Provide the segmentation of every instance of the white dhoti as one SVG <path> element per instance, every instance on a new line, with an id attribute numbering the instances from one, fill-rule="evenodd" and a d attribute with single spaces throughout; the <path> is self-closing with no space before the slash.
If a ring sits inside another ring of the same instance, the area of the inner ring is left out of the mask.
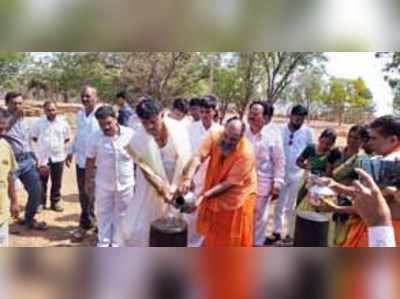
<path id="1" fill-rule="evenodd" d="M 165 182 L 170 185 L 171 189 L 176 189 L 180 183 L 181 176 L 184 168 L 191 158 L 191 150 L 187 128 L 176 121 L 164 117 L 164 122 L 166 126 L 168 134 L 168 144 L 170 143 L 171 150 L 176 156 L 176 162 L 173 163 L 175 169 L 173 172 L 167 167 L 170 163 L 164 164 L 162 151 L 151 136 L 141 127 L 135 131 L 135 135 L 127 149 L 134 159 L 140 159 L 159 177 Z M 149 235 L 151 223 L 166 215 L 168 207 L 163 198 L 158 194 L 154 188 L 145 177 L 142 170 L 138 167 L 137 172 L 135 193 L 131 202 L 128 207 L 127 214 L 122 223 L 122 237 L 124 242 L 124 246 L 135 247 L 147 247 L 149 244 Z M 172 180 L 168 178 L 167 173 L 172 175 Z"/>
<path id="2" fill-rule="evenodd" d="M 197 248 L 202 247 L 204 240 L 204 236 L 200 235 L 197 231 L 197 227 L 198 211 L 192 214 L 186 215 L 186 220 L 188 224 L 188 232 L 189 236 L 188 237 L 189 247 Z M 195 185 L 195 194 L 198 195 L 202 192 L 204 188 L 204 184 L 209 163 L 207 162 L 202 164 L 199 170 L 195 176 L 193 180 Z"/>
<path id="3" fill-rule="evenodd" d="M 257 246 L 263 246 L 266 239 L 266 232 L 268 223 L 269 215 L 269 211 L 270 197 L 269 195 L 265 196 L 257 195 L 256 204 L 254 214 L 254 245 Z"/>
<path id="4" fill-rule="evenodd" d="M 98 229 L 98 247 L 121 246 L 123 245 L 120 237 L 121 222 L 126 213 L 129 202 L 133 199 L 133 186 L 121 191 L 109 191 L 96 187 L 95 198 L 96 198 L 95 211 Z"/>

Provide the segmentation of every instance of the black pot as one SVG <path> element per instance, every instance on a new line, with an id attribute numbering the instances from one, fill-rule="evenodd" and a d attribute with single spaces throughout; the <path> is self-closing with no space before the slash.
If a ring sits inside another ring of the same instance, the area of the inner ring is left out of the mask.
<path id="1" fill-rule="evenodd" d="M 150 235 L 150 247 L 187 247 L 188 243 L 188 226 L 186 222 L 182 219 L 175 217 L 164 217 L 155 221 L 151 224 Z"/>
<path id="2" fill-rule="evenodd" d="M 322 214 L 314 212 L 298 212 L 297 214 L 295 234 L 294 247 L 328 247 L 329 222 L 329 218 Z"/>

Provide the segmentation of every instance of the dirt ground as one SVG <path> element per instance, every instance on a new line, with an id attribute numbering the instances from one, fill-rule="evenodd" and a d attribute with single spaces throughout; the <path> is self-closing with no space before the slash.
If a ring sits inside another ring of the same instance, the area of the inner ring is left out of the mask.
<path id="1" fill-rule="evenodd" d="M 62 204 L 64 209 L 64 213 L 56 213 L 52 211 L 46 210 L 38 215 L 38 220 L 47 222 L 49 226 L 49 230 L 44 232 L 26 231 L 22 226 L 15 224 L 10 225 L 10 246 L 17 247 L 64 247 L 87 246 L 92 246 L 96 243 L 94 235 L 82 243 L 78 244 L 71 242 L 70 234 L 72 230 L 76 229 L 79 222 L 80 207 L 77 195 L 77 188 L 74 168 L 69 169 L 65 168 L 62 191 L 63 199 Z M 345 137 L 349 126 L 345 126 L 339 127 L 335 124 L 324 122 L 315 122 L 311 124 L 316 131 L 317 137 L 322 130 L 328 127 L 336 129 L 340 137 L 338 144 L 345 144 Z M 21 209 L 25 206 L 26 196 L 24 192 L 20 192 L 19 196 L 20 200 Z M 282 123 L 286 119 L 278 119 L 277 122 Z M 273 207 L 270 209 L 272 214 Z"/>
<path id="2" fill-rule="evenodd" d="M 77 188 L 74 169 L 65 168 L 62 191 L 63 198 L 62 205 L 65 210 L 63 213 L 57 213 L 49 210 L 45 210 L 38 215 L 37 219 L 41 221 L 46 221 L 49 227 L 48 231 L 43 232 L 29 231 L 25 230 L 25 228 L 16 224 L 12 224 L 10 227 L 10 245 L 14 247 L 60 247 L 83 246 L 88 246 L 96 244 L 94 239 L 90 238 L 82 244 L 76 244 L 71 242 L 70 234 L 72 230 L 76 229 L 79 222 L 80 207 L 77 195 Z M 26 195 L 23 191 L 19 193 L 21 209 L 25 206 L 26 199 Z"/>

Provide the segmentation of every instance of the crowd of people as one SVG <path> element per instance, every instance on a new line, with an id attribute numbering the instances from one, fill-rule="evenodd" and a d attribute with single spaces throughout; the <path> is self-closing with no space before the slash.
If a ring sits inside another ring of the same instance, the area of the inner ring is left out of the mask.
<path id="1" fill-rule="evenodd" d="M 353 126 L 349 131 L 345 147 L 336 146 L 337 134 L 333 129 L 325 129 L 316 141 L 313 130 L 306 125 L 308 110 L 300 104 L 292 107 L 287 124 L 279 125 L 273 121 L 275 107 L 266 101 L 251 101 L 244 117 L 233 116 L 222 120 L 218 110 L 218 99 L 213 96 L 197 97 L 189 100 L 177 98 L 169 111 L 157 100 L 145 95 L 138 99 L 134 108 L 130 107 L 131 99 L 127 92 L 119 92 L 115 98 L 118 110 L 109 105 L 100 105 L 95 87 L 87 85 L 82 88 L 81 97 L 83 108 L 76 116 L 76 131 L 74 137 L 68 123 L 57 111 L 57 103 L 48 100 L 43 104 L 44 116 L 31 126 L 23 112 L 23 94 L 11 92 L 4 97 L 8 109 L 0 109 L 0 245 L 7 246 L 10 215 L 29 230 L 48 230 L 47 223 L 36 220 L 40 209 L 50 209 L 58 214 L 63 212 L 61 189 L 64 167 L 75 167 L 81 213 L 78 228 L 71 233 L 75 242 L 82 242 L 91 231 L 97 232 L 98 247 L 149 246 L 149 235 L 152 222 L 170 213 L 180 214 L 172 205 L 175 197 L 193 194 L 195 199 L 182 215 L 188 224 L 188 247 L 231 247 L 290 246 L 294 242 L 297 211 L 312 211 L 330 216 L 329 240 L 332 246 L 355 247 L 380 246 L 396 246 L 396 240 L 400 240 L 400 206 L 398 186 L 380 186 L 373 169 L 369 171 L 365 165 L 377 165 L 370 161 L 400 161 L 400 118 L 391 115 L 378 118 L 367 124 Z M 337 201 L 314 206 L 309 199 L 310 184 L 328 187 L 337 193 Z M 24 218 L 19 220 L 19 204 L 15 189 L 17 179 L 22 183 L 28 195 Z M 273 213 L 273 230 L 267 236 L 267 226 Z M 49 177 L 51 181 L 49 206 L 47 200 Z"/>

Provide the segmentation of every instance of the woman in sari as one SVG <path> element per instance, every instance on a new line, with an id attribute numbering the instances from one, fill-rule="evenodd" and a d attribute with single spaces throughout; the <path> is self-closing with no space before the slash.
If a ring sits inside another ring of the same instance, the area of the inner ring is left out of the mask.
<path id="1" fill-rule="evenodd" d="M 339 155 L 334 157 L 328 157 L 327 172 L 332 174 L 333 180 L 345 186 L 350 186 L 357 179 L 357 175 L 355 169 L 360 166 L 363 160 L 370 158 L 370 152 L 368 147 L 369 133 L 367 127 L 360 125 L 356 125 L 350 128 L 347 138 L 347 145 L 344 147 L 338 150 Z M 350 197 L 343 194 L 338 195 L 338 205 L 341 209 L 334 209 L 335 214 L 334 214 L 333 219 L 335 223 L 335 245 L 341 246 L 345 241 L 352 224 L 359 221 L 359 217 L 349 214 L 353 211 L 351 210 L 352 201 Z M 365 145 L 365 150 L 363 150 L 363 145 Z"/>
<path id="2" fill-rule="evenodd" d="M 303 169 L 307 170 L 306 176 L 309 174 L 320 177 L 329 177 L 332 175 L 328 171 L 328 156 L 332 162 L 333 161 L 338 158 L 340 154 L 338 150 L 334 148 L 335 142 L 336 144 L 337 135 L 335 131 L 331 129 L 325 129 L 320 136 L 318 145 L 312 145 L 308 146 L 300 156 L 297 161 L 298 166 Z M 298 210 L 305 211 L 309 210 L 313 210 L 312 206 L 307 202 L 309 201 L 304 200 L 308 193 L 306 182 L 305 179 L 299 193 L 297 202 Z"/>

